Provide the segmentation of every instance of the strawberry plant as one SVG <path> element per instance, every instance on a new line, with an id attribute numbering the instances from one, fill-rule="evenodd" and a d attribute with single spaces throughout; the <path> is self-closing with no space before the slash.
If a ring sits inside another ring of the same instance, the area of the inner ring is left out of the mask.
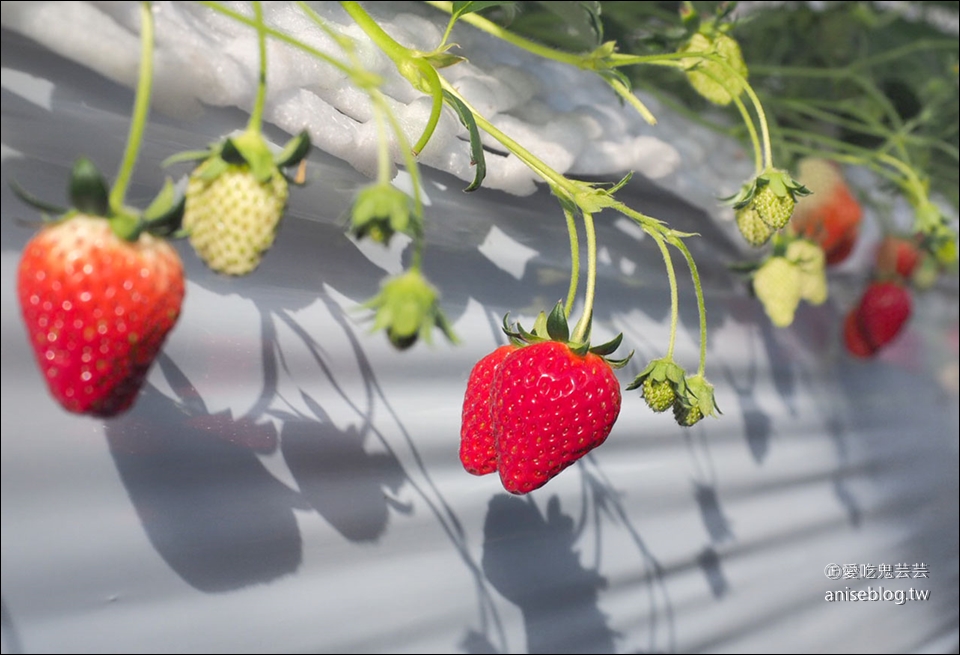
<path id="1" fill-rule="evenodd" d="M 275 241 L 290 199 L 290 185 L 304 182 L 312 142 L 305 128 L 275 153 L 261 131 L 268 91 L 267 45 L 273 43 L 346 80 L 347 92 L 365 100 L 377 152 L 369 183 L 356 191 L 344 221 L 350 239 L 380 247 L 404 246 L 402 270 L 383 277 L 375 295 L 360 304 L 371 326 L 399 351 L 432 342 L 437 330 L 452 344 L 460 343 L 443 306 L 443 285 L 428 279 L 424 266 L 430 210 L 423 189 L 424 154 L 447 122 L 459 127 L 471 160 L 465 193 L 485 187 L 490 152 L 520 163 L 558 202 L 549 216 L 565 229 L 570 243 L 568 291 L 552 310 L 540 312 L 531 332 L 504 319 L 505 344 L 475 363 L 467 381 L 461 417 L 460 459 L 466 471 L 479 476 L 497 471 L 506 490 L 523 495 L 540 487 L 609 438 L 624 400 L 616 370 L 627 362 L 611 358 L 622 338 L 594 347 L 590 339 L 598 293 L 598 220 L 624 219 L 643 232 L 662 261 L 669 286 L 669 340 L 624 388 L 658 414 L 671 412 L 678 426 L 689 428 L 721 413 L 707 374 L 707 324 L 703 284 L 685 232 L 620 200 L 631 173 L 609 183 L 571 178 L 514 136 L 448 73 L 472 54 L 451 40 L 460 23 L 545 61 L 586 71 L 652 127 L 658 120 L 636 87 L 747 145 L 749 172 L 715 201 L 730 213 L 732 234 L 748 260 L 734 264 L 772 325 L 789 328 L 803 302 L 819 306 L 829 301 L 829 269 L 850 260 L 869 212 L 878 210 L 846 178 L 850 169 L 864 169 L 900 194 L 914 213 L 911 226 L 880 246 L 867 290 L 842 323 L 843 342 L 858 356 L 873 355 L 897 337 L 912 314 L 908 287 L 927 289 L 956 264 L 956 232 L 940 201 L 944 193 L 956 203 L 956 180 L 943 170 L 957 164 L 955 133 L 938 128 L 956 115 L 956 88 L 941 78 L 956 68 L 956 41 L 933 38 L 877 53 L 874 41 L 861 43 L 866 58 L 841 53 L 841 44 L 818 54 L 769 41 L 802 37 L 764 34 L 759 26 L 775 24 L 793 11 L 742 13 L 735 3 L 574 3 L 560 7 L 536 3 L 429 1 L 442 29 L 424 50 L 406 45 L 358 2 L 339 2 L 346 25 L 335 24 L 306 2 L 284 7 L 323 39 L 310 40 L 265 20 L 262 4 L 195 3 L 234 28 L 256 34 L 256 91 L 246 128 L 203 148 L 173 156 L 166 163 L 191 162 L 180 200 L 170 184 L 143 213 L 124 207 L 123 196 L 145 121 L 151 77 L 152 29 L 144 17 L 142 66 L 127 155 L 113 190 L 83 161 L 75 168 L 70 208 L 26 248 L 22 266 L 21 300 L 32 343 L 54 395 L 70 409 L 107 416 L 127 409 L 178 314 L 183 292 L 182 270 L 164 237 L 185 237 L 204 265 L 226 276 L 253 275 Z M 888 98 L 878 72 L 919 51 L 928 58 L 928 83 L 912 92 L 927 105 L 909 115 Z M 690 273 L 698 319 L 699 358 L 689 374 L 676 350 L 681 298 L 674 259 L 679 254 Z M 421 121 L 402 116 L 383 76 L 371 68 L 374 55 L 389 61 L 404 92 L 425 107 Z M 86 316 L 75 309 L 93 288 L 129 292 L 122 322 L 105 322 L 106 305 L 95 304 Z M 93 263 L 106 257 L 149 268 L 155 288 L 126 287 L 132 271 Z M 72 252 L 99 275 L 67 293 L 72 274 L 63 252 Z M 409 192 L 394 184 L 398 166 L 409 176 Z"/>

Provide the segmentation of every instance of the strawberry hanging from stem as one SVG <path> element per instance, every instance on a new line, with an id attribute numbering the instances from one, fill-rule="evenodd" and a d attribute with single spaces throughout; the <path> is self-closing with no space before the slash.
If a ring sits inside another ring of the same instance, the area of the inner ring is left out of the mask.
<path id="1" fill-rule="evenodd" d="M 542 314 L 532 332 L 527 332 L 519 324 L 503 326 L 513 346 L 494 369 L 489 390 L 489 408 L 496 465 L 504 489 L 515 494 L 524 494 L 539 488 L 607 439 L 619 415 L 621 404 L 620 384 L 613 370 L 625 365 L 629 359 L 616 360 L 608 358 L 620 345 L 622 334 L 599 346 L 591 347 L 588 342 L 571 340 L 562 303 L 558 302 L 548 318 Z M 476 412 L 486 411 L 481 401 L 474 407 Z M 486 416 L 473 417 L 478 422 L 486 421 Z M 484 435 L 467 435 L 483 441 Z"/>
<path id="2" fill-rule="evenodd" d="M 272 246 L 289 197 L 288 179 L 281 170 L 300 164 L 309 152 L 311 144 L 306 130 L 289 141 L 280 153 L 275 156 L 260 131 L 266 95 L 266 42 L 260 1 L 253 3 L 260 53 L 260 71 L 255 104 L 245 131 L 203 151 L 181 153 L 168 159 L 166 164 L 184 161 L 202 161 L 189 176 L 183 226 L 196 253 L 212 270 L 229 275 L 242 276 L 250 273 L 258 267 L 266 251 Z"/>
<path id="3" fill-rule="evenodd" d="M 183 268 L 179 256 L 164 238 L 178 231 L 184 203 L 177 200 L 169 181 L 151 205 L 142 213 L 125 205 L 124 196 L 137 157 L 148 112 L 152 77 L 153 26 L 149 3 L 141 3 L 142 49 L 139 78 L 128 143 L 117 179 L 111 191 L 91 161 L 81 157 L 74 165 L 69 186 L 71 209 L 55 208 L 13 187 L 18 197 L 45 212 L 54 211 L 59 217 L 49 221 L 25 246 L 18 268 L 17 291 L 24 325 L 37 362 L 51 395 L 68 411 L 103 417 L 114 416 L 131 408 L 151 365 L 179 317 L 184 295 Z"/>

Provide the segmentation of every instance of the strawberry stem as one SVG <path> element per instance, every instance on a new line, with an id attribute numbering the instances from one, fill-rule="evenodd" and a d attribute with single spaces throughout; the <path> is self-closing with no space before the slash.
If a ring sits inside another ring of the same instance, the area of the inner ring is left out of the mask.
<path id="1" fill-rule="evenodd" d="M 126 192 L 138 157 L 149 110 L 152 87 L 153 66 L 154 30 L 151 2 L 141 2 L 141 53 L 138 76 L 138 80 L 131 123 L 125 150 L 118 174 L 109 194 L 109 206 L 112 214 L 129 217 L 131 211 L 125 207 Z"/>
<path id="2" fill-rule="evenodd" d="M 266 96 L 267 58 L 265 26 L 263 19 L 262 2 L 256 1 L 252 3 L 257 33 L 259 56 L 259 67 L 257 92 L 254 104 L 247 127 L 247 132 L 260 133 L 261 128 Z"/>
<path id="3" fill-rule="evenodd" d="M 568 319 L 572 312 L 579 280 L 580 261 L 579 250 L 579 241 L 574 213 L 564 205 L 563 209 L 566 219 L 571 250 L 571 273 L 570 282 L 564 307 L 564 314 Z"/>
<path id="4" fill-rule="evenodd" d="M 393 60 L 398 70 L 415 88 L 430 95 L 432 100 L 431 112 L 423 132 L 412 150 L 415 155 L 420 153 L 434 133 L 442 111 L 443 97 L 439 76 L 432 65 L 412 51 L 395 40 L 356 2 L 340 2 L 343 8 L 354 20 L 357 24 L 384 53 Z"/>
<path id="5" fill-rule="evenodd" d="M 589 338 L 589 332 L 592 321 L 592 315 L 595 296 L 597 265 L 596 231 L 592 214 L 588 212 L 583 212 L 583 220 L 585 229 L 587 248 L 587 276 L 584 307 L 582 315 L 571 336 L 571 341 L 575 343 L 586 343 Z"/>
<path id="6" fill-rule="evenodd" d="M 671 306 L 670 331 L 667 353 L 666 358 L 671 360 L 674 352 L 678 323 L 679 308 L 678 287 L 675 270 L 670 253 L 662 236 L 656 233 L 651 233 L 658 246 L 662 254 L 664 261 L 670 286 Z"/>

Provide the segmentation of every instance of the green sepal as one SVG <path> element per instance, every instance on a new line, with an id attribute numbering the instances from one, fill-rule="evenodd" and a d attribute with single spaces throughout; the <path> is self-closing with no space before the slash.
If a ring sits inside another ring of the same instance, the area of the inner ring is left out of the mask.
<path id="1" fill-rule="evenodd" d="M 606 191 L 611 196 L 613 195 L 627 184 L 632 178 L 635 172 L 630 171 L 619 181 Z"/>
<path id="2" fill-rule="evenodd" d="M 613 353 L 621 344 L 624 335 L 621 333 L 609 341 L 599 345 L 590 348 L 589 351 L 594 354 L 604 357 Z"/>
<path id="3" fill-rule="evenodd" d="M 531 332 L 534 335 L 541 338 L 546 338 L 548 334 L 547 323 L 547 315 L 545 312 L 541 311 L 536 318 Z M 518 322 L 518 328 L 522 330 L 522 328 Z"/>
<path id="4" fill-rule="evenodd" d="M 186 196 L 182 194 L 177 195 L 171 179 L 167 178 L 163 188 L 144 212 L 141 217 L 146 231 L 156 236 L 182 238 L 181 232 L 182 222 L 186 204 Z"/>
<path id="5" fill-rule="evenodd" d="M 228 170 L 230 165 L 220 154 L 209 158 L 199 167 L 199 177 L 203 182 L 210 183 Z"/>
<path id="6" fill-rule="evenodd" d="M 309 134 L 305 129 L 288 142 L 274 160 L 276 167 L 281 168 L 291 167 L 297 165 L 308 155 L 312 145 Z"/>
<path id="7" fill-rule="evenodd" d="M 563 305 L 563 303 L 558 301 L 548 317 L 546 323 L 547 333 L 551 340 L 565 342 L 569 340 L 570 334 L 567 320 Z"/>
<path id="8" fill-rule="evenodd" d="M 685 388 L 686 374 L 682 367 L 675 363 L 672 357 L 664 357 L 664 358 L 653 360 L 640 372 L 631 384 L 626 387 L 627 390 L 633 390 L 639 388 L 648 377 L 657 382 L 661 382 L 669 380 L 673 385 L 679 397 Z"/>
<path id="9" fill-rule="evenodd" d="M 474 191 L 480 187 L 486 175 L 485 155 L 479 131 L 473 114 L 460 99 L 444 90 L 443 95 L 444 99 L 456 112 L 460 121 L 468 131 L 470 137 L 471 157 L 471 163 L 475 168 L 474 180 L 463 190 L 467 192 Z"/>
<path id="10" fill-rule="evenodd" d="M 15 196 L 25 203 L 42 212 L 59 216 L 67 213 L 69 209 L 48 203 L 34 196 L 21 187 L 14 181 L 10 179 L 9 184 L 11 190 Z"/>
<path id="11" fill-rule="evenodd" d="M 107 216 L 109 212 L 109 191 L 106 181 L 91 160 L 81 156 L 75 163 L 71 173 L 69 188 L 69 197 L 73 208 L 83 213 L 98 216 Z"/>
<path id="12" fill-rule="evenodd" d="M 520 347 L 533 344 L 551 341 L 562 343 L 568 347 L 572 353 L 582 357 L 592 353 L 602 358 L 613 368 L 621 368 L 633 357 L 633 351 L 625 359 L 611 359 L 607 356 L 612 354 L 622 342 L 622 333 L 609 341 L 592 348 L 589 339 L 591 318 L 584 318 L 589 323 L 583 341 L 571 341 L 568 323 L 562 301 L 558 301 L 549 315 L 541 311 L 538 315 L 532 331 L 528 331 L 518 322 L 511 324 L 508 313 L 504 316 L 502 329 L 513 345 Z"/>
<path id="13" fill-rule="evenodd" d="M 687 378 L 685 394 L 678 395 L 678 402 L 686 413 L 693 409 L 698 410 L 702 417 L 715 416 L 722 413 L 715 400 L 713 385 L 709 383 L 701 373 Z"/>
<path id="14" fill-rule="evenodd" d="M 413 235 L 416 226 L 421 221 L 414 208 L 413 200 L 404 192 L 385 182 L 369 185 L 358 192 L 352 208 L 349 231 L 357 238 L 368 237 L 381 244 L 387 244 L 397 232 Z"/>
<path id="15" fill-rule="evenodd" d="M 167 167 L 173 164 L 185 162 L 189 161 L 192 162 L 202 161 L 217 153 L 217 150 L 209 148 L 204 150 L 200 150 L 186 151 L 172 155 L 164 160 L 160 166 Z"/>
<path id="16" fill-rule="evenodd" d="M 436 69 L 444 68 L 458 64 L 466 60 L 464 56 L 454 55 L 444 51 L 434 52 L 421 55 L 421 59 L 427 61 Z M 448 48 L 454 44 L 448 44 Z"/>
<path id="17" fill-rule="evenodd" d="M 611 359 L 605 356 L 604 359 L 613 369 L 620 369 L 625 367 L 631 360 L 635 352 L 636 351 L 631 351 L 625 358 L 619 359 Z"/>
<path id="18" fill-rule="evenodd" d="M 131 243 L 136 242 L 145 230 L 146 226 L 140 217 L 136 215 L 128 213 L 119 213 L 111 215 L 107 220 L 113 233 L 118 237 Z"/>
<path id="19" fill-rule="evenodd" d="M 267 183 L 278 171 L 272 153 L 259 132 L 246 131 L 238 136 L 227 138 L 221 151 L 221 157 L 230 164 L 239 165 L 246 164 L 257 181 L 262 184 Z"/>
<path id="20" fill-rule="evenodd" d="M 422 275 L 418 269 L 411 269 L 403 273 L 386 279 L 383 283 L 379 294 L 365 303 L 363 307 L 376 311 L 372 331 L 385 330 L 391 345 L 400 350 L 408 349 L 419 339 L 432 344 L 432 328 L 438 327 L 453 344 L 458 342 L 450 324 L 440 309 L 438 292 Z"/>

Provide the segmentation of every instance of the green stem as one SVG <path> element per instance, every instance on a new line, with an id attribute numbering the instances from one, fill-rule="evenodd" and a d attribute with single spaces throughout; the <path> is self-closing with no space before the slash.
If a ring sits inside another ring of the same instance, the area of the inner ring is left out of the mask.
<path id="1" fill-rule="evenodd" d="M 370 89 L 370 96 L 373 101 L 379 104 L 391 127 L 397 139 L 407 171 L 411 178 L 411 184 L 413 188 L 414 207 L 418 220 L 413 222 L 414 230 L 413 237 L 414 249 L 411 260 L 410 269 L 420 270 L 425 242 L 423 230 L 423 206 L 419 168 L 412 150 L 399 122 L 390 110 L 388 104 L 379 89 Z"/>
<path id="2" fill-rule="evenodd" d="M 595 226 L 592 214 L 584 212 L 583 216 L 587 245 L 587 276 L 583 314 L 577 324 L 571 336 L 571 342 L 582 343 L 588 341 L 595 296 L 597 265 L 597 250 Z"/>
<path id="3" fill-rule="evenodd" d="M 109 195 L 109 204 L 112 214 L 126 214 L 125 201 L 126 193 L 138 156 L 149 111 L 152 87 L 153 67 L 154 27 L 150 2 L 141 2 L 141 52 L 136 93 L 130 128 L 125 151 L 118 174 Z"/>
<path id="4" fill-rule="evenodd" d="M 697 375 L 703 376 L 705 372 L 706 355 L 707 347 L 707 327 L 705 301 L 701 281 L 699 275 L 698 269 L 692 255 L 684 243 L 676 237 L 670 238 L 671 244 L 681 251 L 685 258 L 689 267 L 694 285 L 698 305 L 699 319 L 700 343 L 699 362 Z"/>
<path id="5" fill-rule="evenodd" d="M 381 184 L 389 184 L 392 177 L 391 172 L 392 157 L 390 153 L 387 120 L 384 116 L 383 109 L 379 103 L 373 102 L 373 112 L 377 127 L 378 137 L 378 170 L 377 181 Z"/>
<path id="6" fill-rule="evenodd" d="M 576 225 L 575 216 L 571 210 L 564 206 L 563 209 L 566 220 L 571 251 L 571 277 L 564 308 L 565 315 L 569 319 L 572 312 L 579 280 L 580 264 L 579 241 Z"/>
<path id="7" fill-rule="evenodd" d="M 364 71 L 352 68 L 326 53 L 304 43 L 279 30 L 263 25 L 262 28 L 265 34 L 304 52 L 324 62 L 329 64 L 350 77 L 360 88 L 365 88 L 373 83 L 370 75 Z M 205 0 L 197 0 L 199 4 L 249 27 L 258 28 L 257 22 L 237 12 L 222 6 L 218 3 Z"/>
<path id="8" fill-rule="evenodd" d="M 583 68 L 583 62 L 587 59 L 582 55 L 568 53 L 556 50 L 512 33 L 489 20 L 475 13 L 460 15 L 459 20 L 465 22 L 482 31 L 543 58 L 564 63 Z M 429 0 L 425 3 L 452 15 L 452 2 L 433 1 Z M 447 31 L 452 28 L 452 20 Z"/>
<path id="9" fill-rule="evenodd" d="M 744 104 L 740 98 L 738 93 L 734 93 L 725 82 L 725 81 L 715 75 L 708 69 L 703 69 L 698 71 L 725 90 L 731 98 L 733 103 L 737 108 L 746 127 L 754 153 L 755 175 L 759 175 L 764 169 L 763 150 L 753 120 Z M 729 70 L 734 71 L 731 67 Z"/>
<path id="10" fill-rule="evenodd" d="M 247 132 L 259 133 L 261 128 L 266 95 L 267 56 L 265 26 L 263 20 L 262 2 L 257 1 L 252 3 L 257 30 L 259 57 L 258 87 L 254 105 L 250 117 L 247 128 Z"/>
<path id="11" fill-rule="evenodd" d="M 645 104 L 642 103 L 636 95 L 619 80 L 616 79 L 606 78 L 608 83 L 619 96 L 634 108 L 647 123 L 652 126 L 657 124 L 657 119 Z"/>
<path id="12" fill-rule="evenodd" d="M 389 182 L 391 157 L 385 131 L 382 126 L 385 119 L 394 133 L 408 173 L 411 179 L 414 207 L 417 220 L 413 222 L 412 235 L 414 246 L 410 267 L 413 270 L 420 270 L 425 242 L 423 231 L 423 206 L 419 168 L 406 136 L 379 88 L 379 79 L 363 70 L 350 41 L 332 31 L 321 17 L 303 2 L 299 3 L 304 12 L 342 47 L 350 59 L 353 67 L 347 67 L 326 55 L 322 58 L 337 63 L 339 68 L 347 72 L 367 94 L 371 101 L 380 132 L 378 147 L 378 182 Z M 293 39 L 289 43 L 308 52 L 313 50 Z M 362 16 L 370 17 L 364 11 Z"/>
<path id="13" fill-rule="evenodd" d="M 666 357 L 672 359 L 675 347 L 679 315 L 679 301 L 678 286 L 674 267 L 670 253 L 662 236 L 653 232 L 651 235 L 657 243 L 663 257 L 670 285 L 671 309 L 669 342 Z"/>
<path id="14" fill-rule="evenodd" d="M 385 54 L 393 60 L 399 72 L 419 90 L 430 95 L 432 101 L 431 112 L 424 130 L 412 150 L 415 155 L 420 153 L 429 141 L 434 132 L 442 111 L 443 99 L 439 76 L 433 66 L 427 61 L 415 55 L 413 51 L 393 39 L 357 2 L 343 0 L 340 4 L 356 23 Z"/>

